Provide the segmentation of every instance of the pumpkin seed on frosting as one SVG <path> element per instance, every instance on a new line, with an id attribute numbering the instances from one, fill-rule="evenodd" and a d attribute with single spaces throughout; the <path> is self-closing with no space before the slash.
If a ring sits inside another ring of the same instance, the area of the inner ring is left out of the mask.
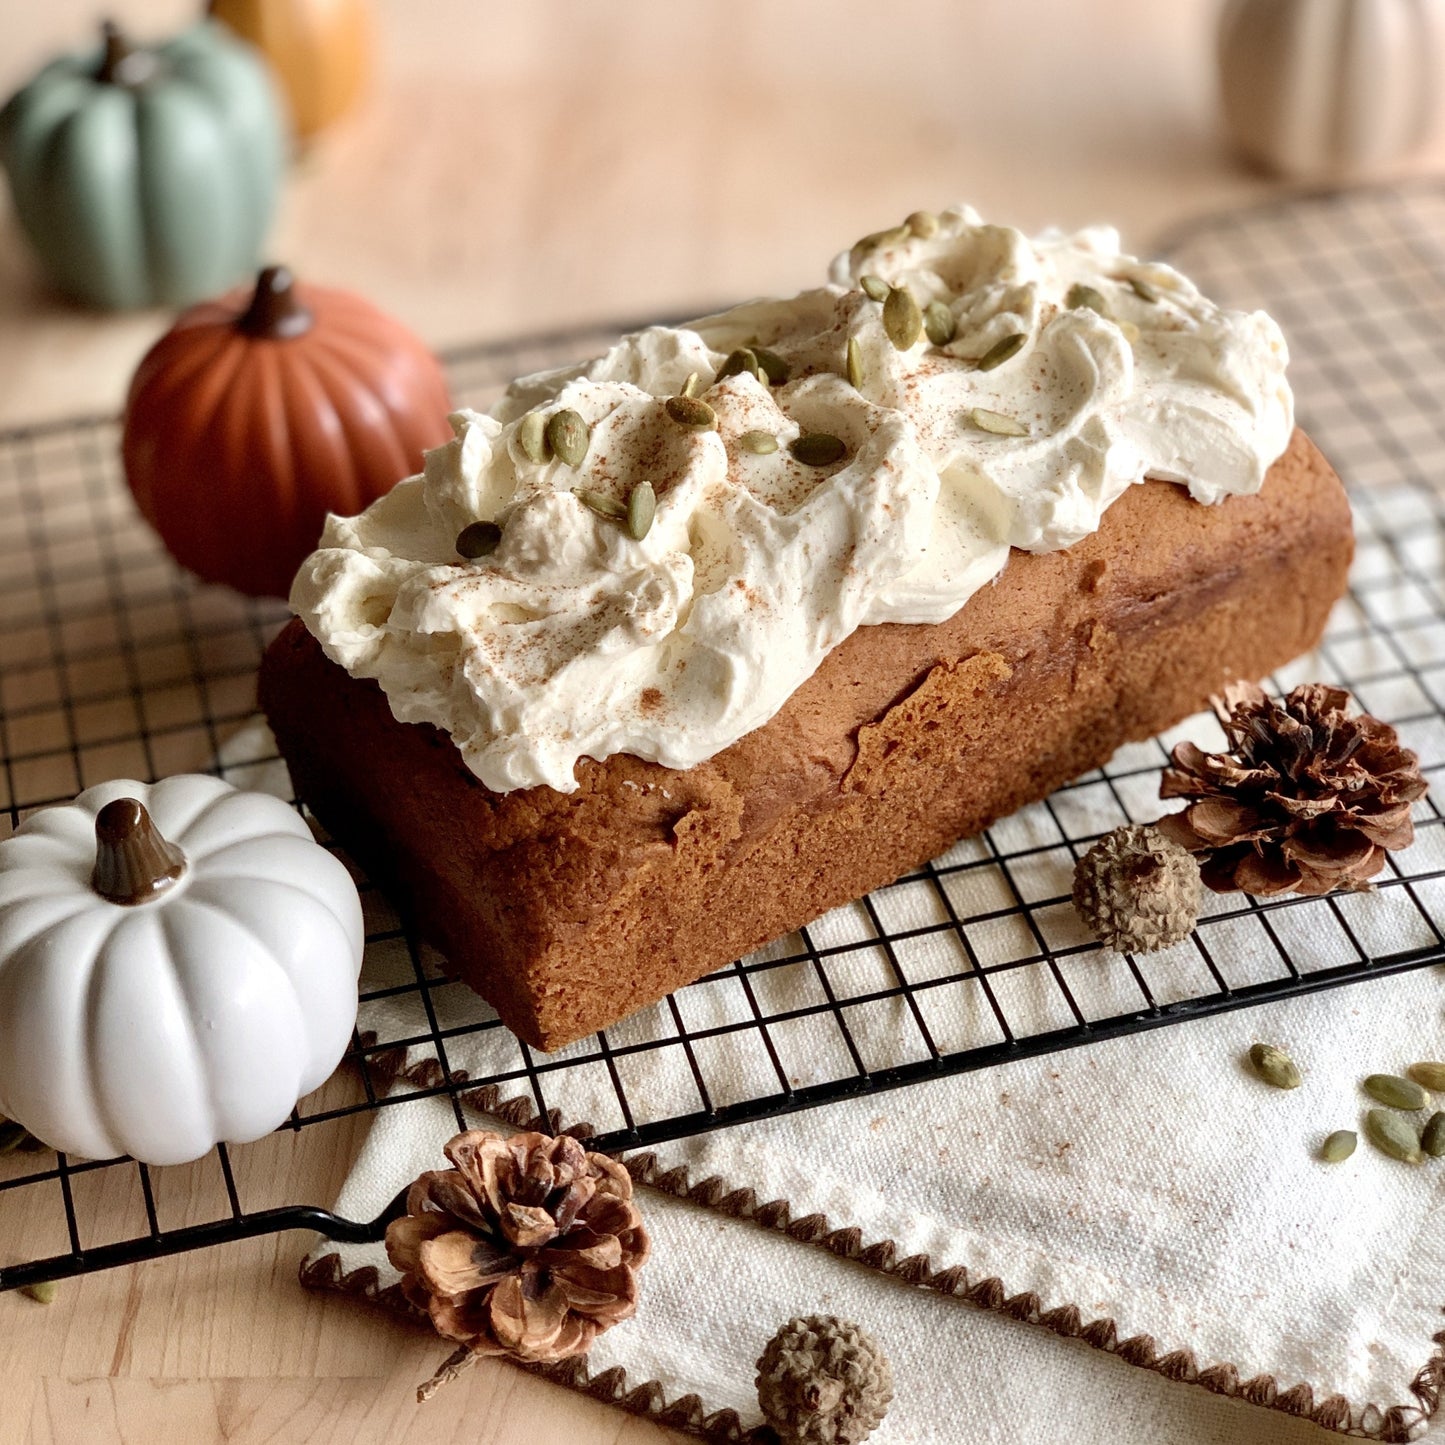
<path id="1" fill-rule="evenodd" d="M 803 433 L 790 444 L 789 449 L 794 458 L 805 465 L 816 467 L 824 467 L 842 460 L 847 452 L 846 444 L 838 437 L 826 432 Z"/>
<path id="2" fill-rule="evenodd" d="M 921 209 L 910 214 L 904 222 L 912 236 L 922 239 L 928 239 L 936 235 L 940 227 L 939 218 L 934 213 Z"/>
<path id="3" fill-rule="evenodd" d="M 726 378 L 746 372 L 766 385 L 765 375 L 754 351 L 747 347 L 734 349 L 727 357 L 718 371 L 716 380 L 720 381 Z"/>
<path id="4" fill-rule="evenodd" d="M 879 249 L 898 244 L 909 239 L 912 234 L 907 224 L 897 226 L 868 234 L 855 243 L 850 252 L 850 258 L 855 265 L 870 253 Z"/>
<path id="5" fill-rule="evenodd" d="M 502 538 L 502 528 L 494 521 L 476 521 L 459 531 L 455 541 L 455 549 L 462 558 L 473 560 L 489 555 L 496 550 Z"/>
<path id="6" fill-rule="evenodd" d="M 762 430 L 751 430 L 741 434 L 738 438 L 738 445 L 747 451 L 756 455 L 765 455 L 774 453 L 778 450 L 779 444 L 776 435 Z"/>
<path id="7" fill-rule="evenodd" d="M 667 399 L 665 406 L 668 416 L 678 424 L 692 430 L 700 431 L 716 428 L 716 413 L 708 403 L 698 398 L 683 396 L 675 396 Z"/>
<path id="8" fill-rule="evenodd" d="M 1158 302 L 1159 296 L 1156 290 L 1137 276 L 1127 276 L 1122 279 L 1140 300 L 1146 303 L 1153 304 Z"/>
<path id="9" fill-rule="evenodd" d="M 1018 353 L 1023 347 L 1027 339 L 1023 333 L 1012 333 L 990 347 L 976 362 L 976 369 L 980 371 L 990 371 L 1002 365 Z"/>
<path id="10" fill-rule="evenodd" d="M 856 337 L 850 336 L 847 341 L 846 352 L 846 365 L 847 379 L 854 389 L 861 391 L 863 377 L 861 349 Z"/>
<path id="11" fill-rule="evenodd" d="M 579 488 L 574 490 L 574 495 L 587 507 L 596 514 L 610 520 L 621 521 L 628 521 L 628 507 L 616 499 L 604 493 Z"/>
<path id="12" fill-rule="evenodd" d="M 656 510 L 656 497 L 654 488 L 649 481 L 642 481 L 633 488 L 629 496 L 626 511 L 627 530 L 633 539 L 640 542 L 646 537 L 652 525 Z"/>
<path id="13" fill-rule="evenodd" d="M 933 300 L 928 303 L 923 312 L 923 321 L 925 333 L 932 344 L 940 347 L 948 345 L 954 338 L 956 331 L 956 319 L 950 307 L 940 300 Z"/>
<path id="14" fill-rule="evenodd" d="M 566 465 L 575 468 L 581 464 L 586 454 L 590 438 L 587 422 L 574 410 L 567 408 L 553 413 L 546 423 L 545 438 L 558 458 Z"/>
<path id="15" fill-rule="evenodd" d="M 775 352 L 767 348 L 754 344 L 750 348 L 767 379 L 769 385 L 776 387 L 785 384 L 791 375 L 791 364 Z"/>
<path id="16" fill-rule="evenodd" d="M 1025 437 L 1030 435 L 1030 428 L 1018 419 L 990 409 L 976 407 L 969 411 L 966 418 L 969 424 L 979 430 L 1002 436 Z"/>
<path id="17" fill-rule="evenodd" d="M 1109 314 L 1107 303 L 1102 294 L 1095 288 L 1084 283 L 1076 283 L 1071 286 L 1066 298 L 1066 304 L 1069 309 L 1090 309 L 1107 318 Z"/>
<path id="18" fill-rule="evenodd" d="M 698 387 L 699 379 L 699 373 L 694 371 L 688 375 L 680 391 L 680 395 L 688 398 L 695 396 Z"/>
<path id="19" fill-rule="evenodd" d="M 551 455 L 551 446 L 547 437 L 547 418 L 539 411 L 532 411 L 522 418 L 517 428 L 516 436 L 519 447 L 528 460 L 539 465 L 549 460 Z"/>
<path id="20" fill-rule="evenodd" d="M 866 273 L 860 277 L 859 282 L 860 289 L 872 300 L 876 302 L 885 302 L 892 287 L 880 277 L 871 273 Z"/>
<path id="21" fill-rule="evenodd" d="M 924 325 L 922 312 L 907 286 L 892 287 L 883 306 L 882 319 L 884 330 L 896 350 L 907 351 L 918 342 L 923 333 Z"/>

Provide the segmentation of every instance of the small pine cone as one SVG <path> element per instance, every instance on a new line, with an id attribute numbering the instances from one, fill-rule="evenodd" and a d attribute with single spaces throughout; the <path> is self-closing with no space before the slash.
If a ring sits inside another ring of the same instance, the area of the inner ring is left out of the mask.
<path id="1" fill-rule="evenodd" d="M 1415 754 L 1402 746 L 1394 728 L 1367 714 L 1350 716 L 1348 692 L 1325 684 L 1306 684 L 1276 702 L 1256 686 L 1240 683 L 1211 700 L 1229 741 L 1228 751 L 1210 755 L 1188 741 L 1176 746 L 1161 781 L 1160 797 L 1190 799 L 1187 807 L 1160 820 L 1159 827 L 1172 839 L 1197 854 L 1205 884 L 1216 892 L 1240 890 L 1262 897 L 1288 892 L 1317 896 L 1338 889 L 1363 891 L 1384 867 L 1387 851 L 1408 847 L 1415 837 L 1410 807 L 1428 791 Z"/>
<path id="2" fill-rule="evenodd" d="M 1076 863 L 1072 902 L 1085 923 L 1107 947 L 1118 952 L 1145 953 L 1168 947 L 1184 939 L 1195 926 L 1202 895 L 1200 872 L 1190 852 L 1149 825 L 1125 825 L 1104 836 Z"/>
<path id="3" fill-rule="evenodd" d="M 890 1364 L 875 1341 L 858 1326 L 831 1316 L 794 1317 L 770 1340 L 759 1362 L 756 1382 L 760 1406 L 768 1423 L 788 1445 L 856 1445 L 870 1434 L 882 1420 L 894 1395 Z"/>

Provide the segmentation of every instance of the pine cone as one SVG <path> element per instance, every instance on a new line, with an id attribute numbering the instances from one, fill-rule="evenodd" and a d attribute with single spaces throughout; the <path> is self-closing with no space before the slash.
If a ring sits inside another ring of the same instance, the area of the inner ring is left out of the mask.
<path id="1" fill-rule="evenodd" d="M 587 1153 L 575 1139 L 523 1132 L 505 1139 L 483 1130 L 456 1135 L 444 1148 L 453 1170 L 424 1172 L 410 1187 L 406 1214 L 387 1227 L 386 1246 L 407 1298 L 427 1311 L 437 1332 L 464 1345 L 457 1355 L 505 1355 L 528 1361 L 551 1362 L 587 1351 L 596 1335 L 635 1313 L 637 1274 L 649 1251 L 649 1239 L 632 1199 L 632 1181 L 621 1165 L 601 1154 Z"/>
<path id="2" fill-rule="evenodd" d="M 1290 891 L 1318 895 L 1337 889 L 1362 890 L 1384 866 L 1386 850 L 1407 847 L 1415 836 L 1409 807 L 1428 790 L 1415 754 L 1401 746 L 1393 727 L 1367 715 L 1347 716 L 1348 692 L 1322 683 L 1298 687 L 1280 703 L 1266 697 L 1259 687 L 1240 683 L 1212 701 L 1232 747 L 1223 754 L 1208 754 L 1189 742 L 1177 745 L 1161 782 L 1161 796 L 1196 799 L 1182 812 L 1166 816 L 1157 826 L 1173 840 L 1201 855 L 1202 880 L 1217 893 L 1240 889 L 1261 897 Z"/>
<path id="3" fill-rule="evenodd" d="M 1168 947 L 1185 938 L 1196 924 L 1202 893 L 1199 869 L 1189 851 L 1163 836 L 1156 827 L 1126 824 L 1101 838 L 1075 865 L 1073 889 L 1073 904 L 1085 923 L 1107 947 L 1121 953 L 1145 953 Z"/>
<path id="4" fill-rule="evenodd" d="M 857 1326 L 829 1315 L 793 1318 L 770 1341 L 758 1362 L 757 1389 L 764 1418 L 789 1445 L 857 1445 L 880 1424 L 894 1395 L 890 1365 L 875 1341 Z"/>

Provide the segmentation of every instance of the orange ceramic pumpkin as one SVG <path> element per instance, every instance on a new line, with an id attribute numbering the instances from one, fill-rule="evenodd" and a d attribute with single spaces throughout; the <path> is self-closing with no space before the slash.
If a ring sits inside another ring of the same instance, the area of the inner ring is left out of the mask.
<path id="1" fill-rule="evenodd" d="M 367 0 L 211 0 L 211 14 L 262 51 L 274 69 L 289 103 L 295 135 L 303 141 L 352 108 L 365 86 L 371 66 L 371 18 Z"/>
<path id="2" fill-rule="evenodd" d="M 252 294 L 241 292 L 190 308 L 145 356 L 132 380 L 125 412 L 123 454 L 126 477 L 138 505 L 177 560 L 206 580 L 223 582 L 253 595 L 287 595 L 296 568 L 317 544 L 328 511 L 352 515 L 421 466 L 423 450 L 451 438 L 447 385 L 435 358 L 409 330 L 354 293 L 294 283 L 284 267 L 263 270 Z"/>

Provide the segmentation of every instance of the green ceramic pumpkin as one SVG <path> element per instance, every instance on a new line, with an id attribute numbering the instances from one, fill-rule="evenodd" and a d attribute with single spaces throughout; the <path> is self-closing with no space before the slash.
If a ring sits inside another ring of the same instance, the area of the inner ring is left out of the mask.
<path id="1" fill-rule="evenodd" d="M 285 159 L 283 112 L 264 60 L 218 25 L 205 21 L 155 49 L 133 49 L 108 25 L 101 50 L 61 57 L 44 68 L 0 110 L 0 159 L 8 172 L 18 218 L 54 283 L 75 299 L 106 308 L 186 304 L 222 289 L 254 270 L 273 211 Z"/>

